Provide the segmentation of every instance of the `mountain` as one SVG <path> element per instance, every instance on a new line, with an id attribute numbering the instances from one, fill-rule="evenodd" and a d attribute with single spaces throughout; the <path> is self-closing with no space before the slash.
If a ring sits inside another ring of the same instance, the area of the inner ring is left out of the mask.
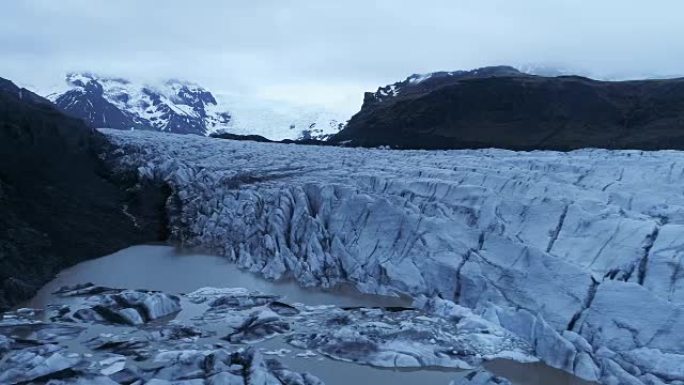
<path id="1" fill-rule="evenodd" d="M 366 93 L 361 111 L 354 116 L 343 130 L 332 138 L 332 142 L 363 146 L 387 145 L 398 148 L 446 149 L 495 147 L 518 150 L 533 150 L 537 149 L 566 150 L 589 147 L 616 149 L 684 149 L 684 79 L 621 81 L 599 81 L 577 76 L 546 77 L 526 74 L 509 66 L 480 68 L 472 71 L 440 72 L 424 75 L 412 75 L 403 81 L 379 88 L 375 93 Z"/>
<path id="2" fill-rule="evenodd" d="M 119 129 L 149 129 L 168 132 L 204 135 L 211 129 L 225 127 L 231 119 L 230 113 L 218 110 L 216 100 L 210 92 L 194 84 L 176 80 L 169 80 L 156 87 L 144 86 L 132 83 L 124 79 L 101 77 L 91 74 L 69 73 L 66 78 L 66 82 L 72 88 L 65 92 L 48 96 L 60 109 L 71 115 L 82 119 L 93 127 L 107 127 Z"/>
<path id="3" fill-rule="evenodd" d="M 60 109 L 68 114 L 82 119 L 92 127 L 105 127 L 119 129 L 141 129 L 186 134 L 206 135 L 217 132 L 245 135 L 261 135 L 273 140 L 294 139 L 324 139 L 340 130 L 347 119 L 318 107 L 293 105 L 286 103 L 255 99 L 244 95 L 227 93 L 215 94 L 194 83 L 180 80 L 168 80 L 156 85 L 138 84 L 122 78 L 104 77 L 89 73 L 69 73 L 66 78 L 68 90 L 47 95 Z"/>
<path id="4" fill-rule="evenodd" d="M 47 100 L 0 77 L 0 310 L 26 299 L 60 269 L 82 260 L 109 253 L 131 244 L 159 240 L 165 237 L 163 207 L 167 195 L 160 187 L 143 184 L 138 188 L 133 188 L 137 178 L 115 177 L 103 164 L 98 155 L 108 150 L 108 144 L 103 136 L 85 125 L 82 121 L 67 116 L 60 112 Z"/>

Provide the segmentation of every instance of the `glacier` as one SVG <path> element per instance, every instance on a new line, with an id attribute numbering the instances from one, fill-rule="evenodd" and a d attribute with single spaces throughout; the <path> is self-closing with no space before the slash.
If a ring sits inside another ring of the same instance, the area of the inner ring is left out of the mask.
<path id="1" fill-rule="evenodd" d="M 680 240 L 684 223 L 684 154 L 676 151 L 614 151 L 590 149 L 567 152 L 516 152 L 503 150 L 401 151 L 243 142 L 136 131 L 103 130 L 117 150 L 101 156 L 119 172 L 135 171 L 140 178 L 167 182 L 173 192 L 166 205 L 172 240 L 188 247 L 198 247 L 220 253 L 246 269 L 271 278 L 292 277 L 305 286 L 329 287 L 350 282 L 364 292 L 384 294 L 409 293 L 421 307 L 447 318 L 465 307 L 487 322 L 512 333 L 529 344 L 536 359 L 585 379 L 606 384 L 684 384 L 684 274 L 681 270 L 684 242 Z"/>

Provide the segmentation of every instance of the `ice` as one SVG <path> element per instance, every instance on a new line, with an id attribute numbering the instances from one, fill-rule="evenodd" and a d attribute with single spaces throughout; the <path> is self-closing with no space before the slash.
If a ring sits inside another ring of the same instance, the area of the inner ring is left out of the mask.
<path id="1" fill-rule="evenodd" d="M 507 331 L 471 313 L 457 322 L 411 310 L 353 309 L 347 310 L 331 308 L 305 310 L 299 316 L 304 325 L 294 324 L 294 332 L 287 340 L 296 347 L 315 350 L 327 356 L 342 360 L 379 367 L 396 368 L 411 368 L 432 367 L 470 369 L 479 365 L 486 360 L 514 356 L 525 362 L 534 362 L 529 344 Z"/>
<path id="2" fill-rule="evenodd" d="M 76 319 L 89 322 L 107 322 L 134 325 L 140 325 L 176 313 L 181 310 L 179 297 L 158 292 L 139 290 L 121 290 L 101 287 L 89 284 L 75 286 L 60 289 L 57 294 L 64 296 L 87 296 L 86 305 L 70 314 L 73 309 L 67 309 L 58 316 L 63 319 Z"/>
<path id="3" fill-rule="evenodd" d="M 533 355 L 550 365 L 594 381 L 652 384 L 654 377 L 665 383 L 679 377 L 679 368 L 672 363 L 683 357 L 679 230 L 684 224 L 684 195 L 678 194 L 684 178 L 684 153 L 669 150 L 660 152 L 588 150 L 568 152 L 516 152 L 500 150 L 426 151 L 396 151 L 252 143 L 137 132 L 104 131 L 122 151 L 107 160 L 117 169 L 138 172 L 141 177 L 166 181 L 174 192 L 167 205 L 173 240 L 188 246 L 201 246 L 221 253 L 245 268 L 272 278 L 292 276 L 303 285 L 329 287 L 341 282 L 354 283 L 360 290 L 376 293 L 406 293 L 418 298 L 441 298 L 467 308 L 494 325 L 510 331 L 533 347 Z M 649 352 L 638 360 L 635 352 Z M 394 354 L 400 363 L 410 362 Z"/>

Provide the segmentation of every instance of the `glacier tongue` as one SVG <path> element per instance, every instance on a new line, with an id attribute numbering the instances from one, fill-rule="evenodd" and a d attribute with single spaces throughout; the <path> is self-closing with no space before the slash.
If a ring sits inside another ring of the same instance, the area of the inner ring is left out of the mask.
<path id="1" fill-rule="evenodd" d="M 245 268 L 272 278 L 292 276 L 305 286 L 328 286 L 350 281 L 365 291 L 379 293 L 405 292 L 417 297 L 456 302 L 527 340 L 542 361 L 586 379 L 609 383 L 650 384 L 683 382 L 684 342 L 683 282 L 680 267 L 684 245 L 678 240 L 684 225 L 684 196 L 679 192 L 684 178 L 684 153 L 672 151 L 657 152 L 584 150 L 567 153 L 490 150 L 466 151 L 394 151 L 251 143 L 151 133 L 108 130 L 104 131 L 119 148 L 108 160 L 117 168 L 167 182 L 174 191 L 167 205 L 173 239 L 189 246 L 201 246 L 223 253 Z"/>

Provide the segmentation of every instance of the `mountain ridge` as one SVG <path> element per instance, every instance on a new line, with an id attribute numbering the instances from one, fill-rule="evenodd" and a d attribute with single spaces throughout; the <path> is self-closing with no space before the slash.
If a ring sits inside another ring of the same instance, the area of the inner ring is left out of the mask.
<path id="1" fill-rule="evenodd" d="M 509 67 L 489 67 L 472 71 L 448 73 L 444 72 L 429 76 L 409 77 L 404 81 L 380 88 L 374 93 L 367 93 L 361 111 L 352 117 L 346 127 L 331 139 L 332 143 L 371 147 L 385 145 L 396 148 L 433 149 L 500 148 L 515 150 L 568 150 L 591 147 L 614 149 L 684 149 L 684 79 L 633 80 L 625 81 L 603 81 L 577 76 L 548 77 L 526 74 Z"/>

